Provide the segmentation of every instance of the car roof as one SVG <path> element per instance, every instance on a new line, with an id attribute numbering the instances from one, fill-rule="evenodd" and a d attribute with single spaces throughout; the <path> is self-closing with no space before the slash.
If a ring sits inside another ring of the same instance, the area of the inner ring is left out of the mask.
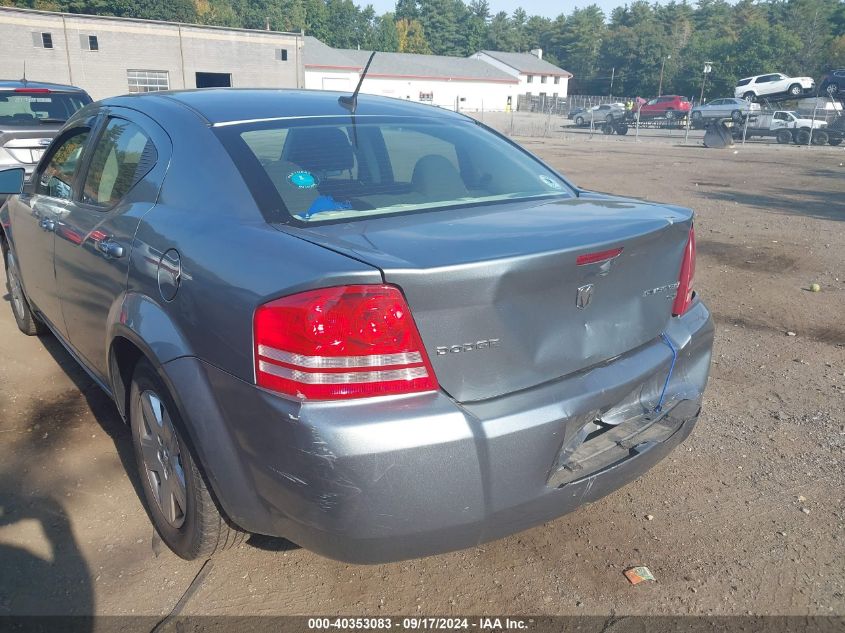
<path id="1" fill-rule="evenodd" d="M 86 93 L 83 89 L 75 86 L 62 84 L 25 80 L 4 80 L 0 79 L 0 90 L 12 90 L 22 88 L 38 89 L 42 90 L 46 89 L 58 92 L 73 92 Z"/>
<path id="2" fill-rule="evenodd" d="M 329 116 L 348 116 L 351 111 L 338 102 L 340 96 L 349 96 L 350 92 L 337 92 L 313 90 L 216 88 L 178 91 L 168 91 L 120 96 L 104 100 L 103 105 L 127 106 L 140 111 L 145 111 L 144 104 L 158 107 L 164 105 L 180 105 L 191 110 L 209 124 L 215 125 L 278 119 Z M 407 116 L 442 119 L 465 119 L 465 116 L 434 106 L 386 97 L 358 94 L 356 116 Z"/>

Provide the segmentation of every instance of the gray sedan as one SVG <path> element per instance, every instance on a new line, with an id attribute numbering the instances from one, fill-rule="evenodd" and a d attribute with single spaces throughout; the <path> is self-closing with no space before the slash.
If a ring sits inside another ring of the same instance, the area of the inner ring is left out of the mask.
<path id="1" fill-rule="evenodd" d="M 22 169 L 0 172 L 0 190 L 12 195 L 0 211 L 0 231 L 14 318 L 24 334 L 53 334 L 112 398 L 130 429 L 146 510 L 165 543 L 184 559 L 200 558 L 239 542 L 247 532 L 278 535 L 329 557 L 356 562 L 390 561 L 468 547 L 543 523 L 605 495 L 639 476 L 688 436 L 697 420 L 709 370 L 714 329 L 710 314 L 693 289 L 695 243 L 691 210 L 580 190 L 525 150 L 464 115 L 397 100 L 307 91 L 206 90 L 119 97 L 85 107 L 64 126 L 26 185 Z"/>
<path id="2" fill-rule="evenodd" d="M 735 98 L 722 98 L 712 100 L 704 104 L 695 106 L 691 112 L 692 122 L 701 122 L 706 120 L 730 118 L 735 121 L 741 121 L 749 114 L 754 115 L 760 112 L 761 108 L 759 104 L 743 99 Z"/>

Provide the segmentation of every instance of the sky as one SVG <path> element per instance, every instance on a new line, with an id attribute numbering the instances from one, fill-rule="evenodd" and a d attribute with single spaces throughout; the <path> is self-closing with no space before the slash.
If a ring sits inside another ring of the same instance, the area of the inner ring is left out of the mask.
<path id="1" fill-rule="evenodd" d="M 529 15 L 540 15 L 553 18 L 562 13 L 569 14 L 575 7 L 585 7 L 596 3 L 607 15 L 614 7 L 631 3 L 624 0 L 582 0 L 577 2 L 569 0 L 488 0 L 491 7 L 491 15 L 503 10 L 510 14 L 517 8 L 521 6 Z M 359 6 L 373 5 L 378 14 L 395 10 L 395 0 L 354 0 Z"/>

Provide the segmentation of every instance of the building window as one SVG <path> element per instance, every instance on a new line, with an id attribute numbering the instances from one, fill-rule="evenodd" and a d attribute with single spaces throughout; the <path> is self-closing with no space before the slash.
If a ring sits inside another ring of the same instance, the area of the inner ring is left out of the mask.
<path id="1" fill-rule="evenodd" d="M 288 50 L 286 49 L 276 49 L 276 59 L 280 61 L 287 61 L 288 59 Z"/>
<path id="2" fill-rule="evenodd" d="M 541 76 L 541 83 L 545 84 L 546 82 L 547 84 L 547 76 Z"/>
<path id="3" fill-rule="evenodd" d="M 422 90 L 419 94 L 419 101 L 425 103 L 433 103 L 433 92 L 424 92 Z"/>
<path id="4" fill-rule="evenodd" d="M 533 83 L 534 77 L 533 75 L 527 75 L 527 83 Z"/>
<path id="5" fill-rule="evenodd" d="M 127 70 L 128 87 L 130 93 L 142 93 L 169 90 L 169 75 L 168 71 L 152 70 Z"/>
<path id="6" fill-rule="evenodd" d="M 88 39 L 88 50 L 93 51 L 99 51 L 98 37 L 95 35 L 89 35 L 87 39 Z"/>
<path id="7" fill-rule="evenodd" d="M 41 32 L 41 40 L 43 48 L 48 49 L 52 49 L 53 47 L 52 35 L 48 32 Z"/>
<path id="8" fill-rule="evenodd" d="M 554 84 L 556 84 L 556 85 L 560 83 L 560 78 L 561 77 L 558 76 L 554 77 Z"/>

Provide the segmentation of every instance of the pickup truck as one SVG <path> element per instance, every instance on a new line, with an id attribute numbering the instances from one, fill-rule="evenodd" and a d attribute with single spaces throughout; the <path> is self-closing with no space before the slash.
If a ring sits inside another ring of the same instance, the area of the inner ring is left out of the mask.
<path id="1" fill-rule="evenodd" d="M 733 136 L 737 139 L 742 138 L 744 132 L 746 139 L 756 136 L 763 137 L 775 137 L 778 143 L 785 144 L 792 142 L 801 145 L 809 144 L 811 137 L 815 145 L 823 145 L 829 143 L 829 136 L 825 129 L 828 124 L 823 120 L 814 120 L 810 118 L 805 118 L 793 111 L 782 110 L 757 115 L 750 118 L 747 129 L 741 125 L 733 126 Z"/>

